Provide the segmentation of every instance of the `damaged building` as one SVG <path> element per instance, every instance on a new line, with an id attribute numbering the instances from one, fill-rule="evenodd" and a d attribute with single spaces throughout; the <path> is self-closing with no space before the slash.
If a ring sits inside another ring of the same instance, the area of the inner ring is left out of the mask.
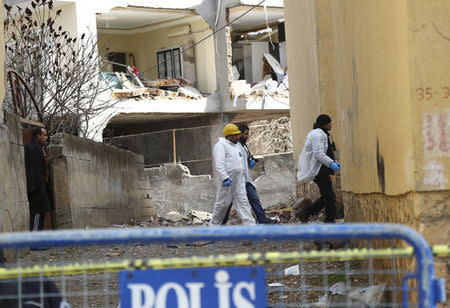
<path id="1" fill-rule="evenodd" d="M 93 120 L 93 126 L 101 127 L 90 137 L 143 155 L 147 166 L 156 166 L 166 163 L 181 162 L 190 168 L 193 174 L 212 174 L 211 148 L 220 134 L 220 129 L 224 122 L 248 122 L 289 117 L 289 90 L 285 47 L 283 1 L 270 1 L 266 6 L 254 7 L 253 1 L 240 1 L 231 5 L 225 1 L 212 12 L 207 1 L 174 1 L 169 4 L 149 0 L 145 4 L 129 0 L 126 5 L 113 5 L 96 12 L 95 18 L 100 51 L 104 55 L 103 77 L 114 85 L 110 99 L 116 101 L 109 112 Z"/>

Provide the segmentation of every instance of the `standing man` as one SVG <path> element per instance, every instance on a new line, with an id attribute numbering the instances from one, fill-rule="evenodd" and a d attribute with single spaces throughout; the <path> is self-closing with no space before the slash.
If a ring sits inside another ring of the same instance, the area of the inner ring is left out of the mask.
<path id="1" fill-rule="evenodd" d="M 247 145 L 247 141 L 249 137 L 249 127 L 244 124 L 240 124 L 238 127 L 241 132 L 240 141 L 239 139 L 238 147 L 243 156 L 244 166 L 244 171 L 245 185 L 247 197 L 252 209 L 255 214 L 257 223 L 262 224 L 274 224 L 279 222 L 277 220 L 266 217 L 265 212 L 260 201 L 257 193 L 256 186 L 253 181 L 252 177 L 250 173 L 250 169 L 254 167 L 258 161 L 253 156 L 250 152 Z M 223 222 L 224 225 L 228 220 L 231 208 L 230 205 L 227 214 Z"/>
<path id="2" fill-rule="evenodd" d="M 210 224 L 213 225 L 218 225 L 222 224 L 227 212 L 229 206 L 232 202 L 236 208 L 238 214 L 245 225 L 254 225 L 255 221 L 251 214 L 250 205 L 248 201 L 245 188 L 243 155 L 239 150 L 237 145 L 241 133 L 235 124 L 229 124 L 224 127 L 223 132 L 224 138 L 221 137 L 214 147 L 213 151 L 213 155 L 217 176 L 217 184 L 216 201 L 214 205 L 212 218 Z"/>
<path id="3" fill-rule="evenodd" d="M 331 137 L 329 133 L 332 127 L 331 119 L 326 113 L 318 116 L 311 132 L 307 135 L 304 147 L 299 158 L 297 179 L 300 181 L 314 181 L 319 188 L 321 197 L 317 200 L 309 207 L 302 210 L 300 219 L 303 223 L 307 222 L 310 216 L 318 214 L 321 209 L 325 208 L 325 223 L 334 223 L 336 211 L 336 197 L 332 186 L 331 175 L 340 170 L 340 164 L 335 162 L 334 151 L 335 145 L 330 139 Z"/>
<path id="4" fill-rule="evenodd" d="M 32 131 L 32 139 L 25 147 L 25 161 L 27 185 L 27 191 L 30 213 L 30 231 L 37 231 L 43 229 L 45 213 L 50 211 L 51 209 L 46 186 L 48 178 L 45 149 L 44 148 L 47 142 L 47 133 L 45 129 L 41 128 L 37 128 Z"/>

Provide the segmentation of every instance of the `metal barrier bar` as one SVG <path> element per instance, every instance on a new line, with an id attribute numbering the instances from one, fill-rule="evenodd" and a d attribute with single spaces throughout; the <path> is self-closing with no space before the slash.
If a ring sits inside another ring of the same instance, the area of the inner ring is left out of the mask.
<path id="1" fill-rule="evenodd" d="M 417 270 L 416 274 L 418 281 L 419 307 L 423 308 L 436 307 L 436 302 L 445 298 L 446 293 L 442 294 L 443 281 L 435 279 L 433 255 L 432 250 L 422 236 L 414 230 L 406 226 L 395 224 L 324 224 L 322 225 L 289 225 L 216 227 L 167 228 L 163 229 L 124 229 L 120 230 L 112 229 L 85 231 L 74 231 L 6 233 L 0 235 L 0 248 L 13 248 L 28 247 L 36 243 L 43 245 L 54 246 L 143 242 L 149 243 L 182 241 L 215 240 L 227 241 L 236 240 L 336 240 L 371 239 L 402 239 L 412 246 L 417 260 Z"/>

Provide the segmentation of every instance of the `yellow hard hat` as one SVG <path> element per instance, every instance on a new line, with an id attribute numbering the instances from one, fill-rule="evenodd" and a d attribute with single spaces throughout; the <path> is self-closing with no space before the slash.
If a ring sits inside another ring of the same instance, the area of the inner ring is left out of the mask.
<path id="1" fill-rule="evenodd" d="M 223 135 L 225 136 L 234 135 L 240 134 L 241 132 L 238 127 L 237 125 L 233 124 L 228 124 L 224 127 L 223 131 Z"/>

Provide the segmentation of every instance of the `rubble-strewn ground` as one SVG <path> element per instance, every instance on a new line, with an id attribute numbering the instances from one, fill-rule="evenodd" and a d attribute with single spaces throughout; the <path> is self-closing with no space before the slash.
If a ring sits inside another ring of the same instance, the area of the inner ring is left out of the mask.
<path id="1" fill-rule="evenodd" d="M 99 263 L 126 260 L 202 256 L 243 253 L 275 251 L 295 251 L 312 250 L 318 248 L 311 242 L 286 241 L 278 242 L 269 241 L 255 242 L 242 241 L 244 242 L 226 242 L 168 243 L 152 244 L 136 243 L 128 245 L 112 245 L 84 247 L 68 247 L 64 249 L 55 248 L 41 252 L 31 252 L 19 261 L 22 266 L 40 264 L 69 264 L 82 262 Z M 326 293 L 330 285 L 340 281 L 345 281 L 345 275 L 339 272 L 344 269 L 344 263 L 331 262 L 321 263 L 301 263 L 299 269 L 301 275 L 289 276 L 284 276 L 284 270 L 296 264 L 269 264 L 265 266 L 267 277 L 267 284 L 279 283 L 283 286 L 268 287 L 269 306 L 278 306 L 282 303 L 317 303 Z M 72 276 L 56 277 L 55 280 L 59 288 L 63 291 L 72 307 L 117 307 L 118 301 L 118 281 L 116 273 L 103 273 Z M 133 228 L 177 226 L 193 225 L 193 220 L 188 218 L 174 223 L 158 217 L 148 217 L 140 220 L 133 221 L 128 225 L 115 225 L 111 227 L 111 232 L 119 228 L 129 227 Z M 268 214 L 273 217 L 278 217 L 282 223 L 298 223 L 295 204 L 275 206 L 267 210 Z M 233 211 L 228 224 L 236 224 L 240 222 Z M 354 263 L 346 270 L 357 268 Z M 308 291 L 303 290 L 307 286 Z"/>

